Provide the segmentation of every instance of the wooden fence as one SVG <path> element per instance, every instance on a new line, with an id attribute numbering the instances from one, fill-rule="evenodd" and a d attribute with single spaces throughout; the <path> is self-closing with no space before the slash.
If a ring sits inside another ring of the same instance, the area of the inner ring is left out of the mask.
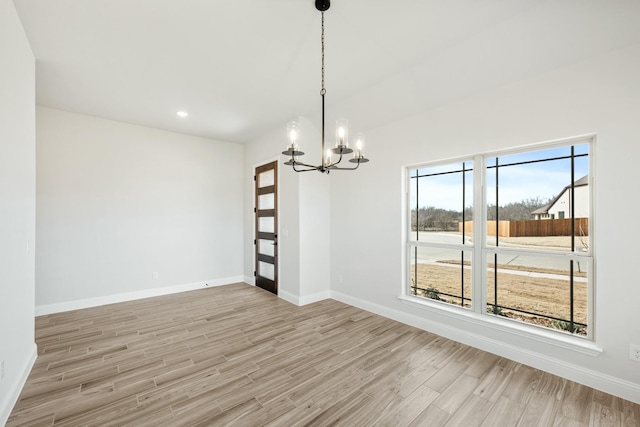
<path id="1" fill-rule="evenodd" d="M 487 235 L 496 236 L 496 228 L 500 237 L 523 237 L 546 236 L 571 236 L 571 219 L 549 219 L 547 220 L 500 221 L 496 225 L 496 221 L 487 221 Z M 575 218 L 575 227 L 576 235 L 588 236 L 588 218 Z M 465 224 L 465 234 L 473 233 L 473 221 L 467 221 Z M 457 224 L 459 232 L 462 232 L 462 223 Z"/>

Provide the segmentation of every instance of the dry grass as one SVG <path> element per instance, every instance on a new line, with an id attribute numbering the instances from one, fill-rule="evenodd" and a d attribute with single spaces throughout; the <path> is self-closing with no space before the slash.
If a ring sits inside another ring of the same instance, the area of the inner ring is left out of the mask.
<path id="1" fill-rule="evenodd" d="M 570 319 L 570 297 L 568 280 L 534 277 L 505 273 L 498 273 L 498 305 L 516 308 L 522 310 L 565 319 Z M 427 264 L 418 264 L 417 273 L 417 283 L 415 279 L 415 266 L 412 264 L 412 282 L 422 289 L 436 289 L 440 294 L 441 299 L 460 306 L 462 292 L 461 281 L 461 270 L 450 266 Z M 587 324 L 587 283 L 574 282 L 574 321 Z M 549 327 L 561 328 L 561 324 L 546 318 L 503 309 L 500 314 L 509 317 Z M 471 298 L 471 270 L 464 269 L 464 298 Z M 487 300 L 490 305 L 495 302 L 494 287 L 490 286 L 487 290 Z M 488 283 L 494 284 L 494 272 L 488 271 Z M 540 272 L 558 273 L 550 270 L 536 269 Z M 427 296 L 424 291 L 418 290 L 418 295 Z M 498 265 L 502 269 L 515 267 Z M 442 294 L 458 295 L 458 297 L 451 297 Z M 469 302 L 465 300 L 465 305 L 470 306 Z"/>

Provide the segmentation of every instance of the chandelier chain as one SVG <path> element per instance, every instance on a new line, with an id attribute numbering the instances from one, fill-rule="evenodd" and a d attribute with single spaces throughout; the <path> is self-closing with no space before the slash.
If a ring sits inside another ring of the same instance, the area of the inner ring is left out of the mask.
<path id="1" fill-rule="evenodd" d="M 325 41 L 324 18 L 324 11 L 321 11 L 321 69 L 321 89 L 320 93 L 323 97 L 326 93 L 325 84 Z"/>

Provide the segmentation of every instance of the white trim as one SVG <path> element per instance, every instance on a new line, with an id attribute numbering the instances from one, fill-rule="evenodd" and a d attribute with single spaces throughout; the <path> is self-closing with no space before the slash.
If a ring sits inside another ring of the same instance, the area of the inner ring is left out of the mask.
<path id="1" fill-rule="evenodd" d="M 35 315 L 38 316 L 75 310 L 134 300 L 177 293 L 210 287 L 219 286 L 236 283 L 245 281 L 243 276 L 232 277 L 202 281 L 178 285 L 144 290 L 132 292 L 71 301 L 35 307 Z"/>
<path id="2" fill-rule="evenodd" d="M 508 154 L 514 154 L 525 153 L 534 150 L 565 147 L 571 145 L 577 145 L 581 143 L 592 143 L 597 135 L 595 132 L 576 136 L 538 142 L 522 145 L 511 148 L 506 148 L 479 153 L 484 157 L 489 157 L 502 156 Z M 591 157 L 592 152 L 588 153 Z"/>
<path id="3" fill-rule="evenodd" d="M 244 282 L 253 286 L 255 286 L 255 278 L 251 276 L 244 276 Z"/>
<path id="4" fill-rule="evenodd" d="M 300 306 L 300 298 L 297 296 L 289 292 L 278 289 L 278 294 L 277 296 L 282 299 L 295 305 Z"/>
<path id="5" fill-rule="evenodd" d="M 331 298 L 336 300 L 415 327 L 437 334 L 444 337 L 515 361 L 585 385 L 628 400 L 640 404 L 640 384 L 585 368 L 547 355 L 531 351 L 484 336 L 473 333 L 422 317 L 417 316 L 335 291 L 331 291 Z M 584 339 L 586 349 L 593 344 Z M 603 351 L 594 346 L 593 352 L 597 353 Z M 444 313 L 442 309 L 437 313 Z"/>
<path id="6" fill-rule="evenodd" d="M 21 373 L 12 387 L 9 387 L 9 392 L 0 402 L 0 425 L 5 425 L 13 409 L 19 398 L 21 392 L 26 383 L 29 375 L 37 358 L 37 347 L 35 342 L 32 347 L 32 350 L 22 369 Z"/>
<path id="7" fill-rule="evenodd" d="M 279 290 L 277 295 L 282 299 L 298 306 L 302 306 L 310 304 L 331 298 L 331 291 L 324 291 L 313 294 L 300 297 L 293 294 L 285 291 Z"/>
<path id="8" fill-rule="evenodd" d="M 327 291 L 323 291 L 319 292 L 309 295 L 303 296 L 299 298 L 299 305 L 302 306 L 310 304 L 331 298 L 331 293 L 328 289 Z"/>
<path id="9" fill-rule="evenodd" d="M 459 321 L 464 321 L 474 325 L 481 325 L 499 332 L 509 333 L 530 340 L 537 341 L 546 345 L 551 345 L 595 357 L 599 355 L 604 351 L 591 341 L 584 338 L 560 331 L 556 331 L 523 322 L 505 319 L 495 316 L 486 315 L 444 303 L 407 295 L 398 296 L 401 302 L 431 311 L 435 314 L 442 314 Z"/>
<path id="10" fill-rule="evenodd" d="M 595 201 L 597 198 L 597 186 L 596 179 L 597 173 L 596 168 L 597 136 L 594 132 L 591 143 L 589 154 L 589 164 L 588 185 L 590 189 L 589 201 L 590 217 L 588 223 L 589 243 L 589 247 L 592 259 L 591 266 L 591 273 L 587 275 L 589 282 L 587 288 L 587 300 L 589 304 L 587 314 L 587 325 L 596 325 L 597 310 L 596 303 L 596 292 L 597 284 L 596 280 L 597 274 L 597 238 L 594 231 L 597 223 L 597 208 Z M 589 328 L 591 339 L 595 341 L 597 338 L 597 332 L 596 328 Z"/>

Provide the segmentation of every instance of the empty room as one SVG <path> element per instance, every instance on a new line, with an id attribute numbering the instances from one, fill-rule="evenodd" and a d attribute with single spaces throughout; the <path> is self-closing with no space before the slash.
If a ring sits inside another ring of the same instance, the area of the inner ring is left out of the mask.
<path id="1" fill-rule="evenodd" d="M 35 426 L 640 426 L 640 279 L 634 275 L 640 231 L 636 225 L 636 157 L 640 157 L 640 4 L 635 0 L 499 0 L 479 1 L 283 0 L 156 1 L 0 0 L 0 426 Z"/>

